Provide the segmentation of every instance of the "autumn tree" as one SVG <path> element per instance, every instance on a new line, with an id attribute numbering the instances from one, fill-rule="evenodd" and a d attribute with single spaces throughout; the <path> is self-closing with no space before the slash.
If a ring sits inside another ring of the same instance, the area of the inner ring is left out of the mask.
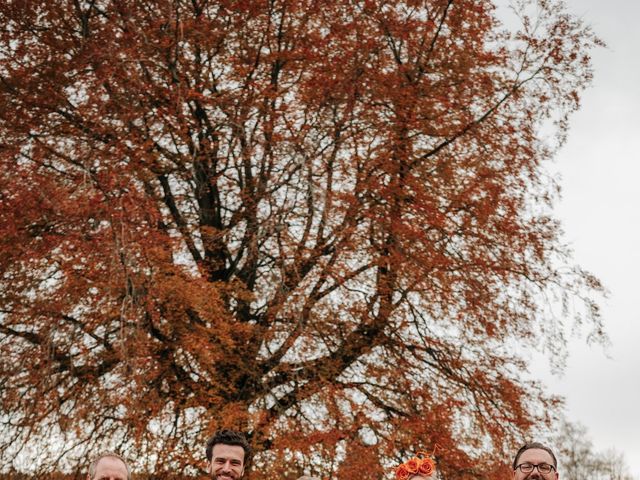
<path id="1" fill-rule="evenodd" d="M 437 446 L 442 478 L 480 478 L 511 455 L 513 440 L 552 413 L 556 401 L 534 384 L 519 382 L 527 351 L 544 345 L 554 356 L 562 351 L 564 325 L 574 313 L 602 336 L 594 299 L 599 283 L 574 265 L 559 238 L 559 226 L 549 214 L 556 186 L 543 167 L 567 131 L 566 116 L 578 107 L 580 92 L 591 80 L 589 52 L 599 41 L 556 1 L 520 2 L 512 9 L 520 27 L 504 27 L 491 0 L 243 0 L 74 0 L 31 2 L 7 0 L 0 4 L 0 409 L 0 462 L 6 468 L 18 465 L 38 472 L 82 468 L 86 455 L 103 447 L 118 448 L 136 459 L 139 472 L 196 472 L 202 469 L 205 438 L 222 426 L 246 429 L 259 453 L 255 461 L 263 478 L 281 478 L 305 473 L 344 479 L 389 477 L 388 465 L 418 449 Z M 569 307 L 557 312 L 555 297 Z"/>

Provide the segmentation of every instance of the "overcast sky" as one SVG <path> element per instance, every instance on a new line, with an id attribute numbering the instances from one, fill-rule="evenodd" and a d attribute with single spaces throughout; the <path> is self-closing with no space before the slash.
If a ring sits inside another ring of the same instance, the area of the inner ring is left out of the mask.
<path id="1" fill-rule="evenodd" d="M 633 477 L 640 480 L 640 249 L 640 0 L 567 0 L 568 9 L 589 24 L 609 46 L 593 54 L 595 69 L 594 85 L 584 94 L 581 111 L 572 117 L 569 140 L 558 155 L 554 167 L 561 175 L 562 197 L 555 212 L 563 223 L 566 241 L 573 247 L 575 258 L 580 265 L 598 276 L 611 293 L 603 305 L 603 317 L 613 345 L 605 351 L 598 347 L 587 347 L 583 338 L 571 340 L 567 367 L 562 377 L 553 377 L 540 365 L 533 371 L 543 377 L 548 386 L 548 391 L 565 396 L 569 421 L 584 423 L 597 452 L 612 448 L 624 453 Z"/>

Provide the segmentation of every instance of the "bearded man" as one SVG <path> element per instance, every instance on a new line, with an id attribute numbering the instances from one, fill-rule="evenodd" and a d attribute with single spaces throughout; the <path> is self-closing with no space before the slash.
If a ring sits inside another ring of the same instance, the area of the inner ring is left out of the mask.
<path id="1" fill-rule="evenodd" d="M 515 457 L 513 463 L 513 471 L 512 480 L 558 480 L 559 478 L 557 459 L 554 453 L 550 448 L 543 444 L 538 442 L 533 442 L 526 444 L 520 448 Z"/>

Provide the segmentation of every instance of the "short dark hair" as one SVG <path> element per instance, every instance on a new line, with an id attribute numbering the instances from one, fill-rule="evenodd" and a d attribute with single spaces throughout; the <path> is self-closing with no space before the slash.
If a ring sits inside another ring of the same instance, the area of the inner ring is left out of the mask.
<path id="1" fill-rule="evenodd" d="M 530 442 L 522 446 L 517 452 L 513 462 L 513 469 L 515 470 L 518 465 L 518 461 L 521 455 L 526 451 L 530 449 L 540 449 L 545 451 L 549 453 L 553 461 L 553 466 L 557 468 L 557 460 L 555 455 L 553 451 L 547 446 L 539 442 Z"/>
<path id="2" fill-rule="evenodd" d="M 206 456 L 208 461 L 211 462 L 212 458 L 212 450 L 216 444 L 221 444 L 237 446 L 241 446 L 244 451 L 244 465 L 246 466 L 250 463 L 252 455 L 252 449 L 245 436 L 242 432 L 231 430 L 219 430 L 207 441 L 206 448 Z"/>

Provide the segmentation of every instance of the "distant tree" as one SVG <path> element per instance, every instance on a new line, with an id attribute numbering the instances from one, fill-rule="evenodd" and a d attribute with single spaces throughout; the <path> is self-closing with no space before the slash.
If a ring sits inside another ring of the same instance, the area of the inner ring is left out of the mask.
<path id="1" fill-rule="evenodd" d="M 581 480 L 585 478 L 590 478 L 598 480 L 634 480 L 630 474 L 623 454 L 613 449 L 609 449 L 603 452 L 594 451 L 592 442 L 589 437 L 587 428 L 579 423 L 573 423 L 563 420 L 560 432 L 557 437 L 558 451 L 562 478 L 566 480 Z"/>
<path id="2" fill-rule="evenodd" d="M 630 473 L 623 453 L 620 452 L 615 449 L 609 449 L 597 455 L 597 475 L 594 477 L 604 480 L 635 480 Z"/>
<path id="3" fill-rule="evenodd" d="M 573 423 L 563 420 L 561 429 L 557 440 L 559 447 L 558 451 L 561 464 L 562 478 L 569 480 L 575 480 L 589 478 L 593 475 L 594 463 L 592 442 L 588 437 L 588 430 L 584 425 L 577 423 Z"/>
<path id="4" fill-rule="evenodd" d="M 263 479 L 343 471 L 343 479 L 387 477 L 389 464 L 418 449 L 439 446 L 441 474 L 447 478 L 476 477 L 503 462 L 512 441 L 552 412 L 556 401 L 535 385 L 518 381 L 526 366 L 521 353 L 543 344 L 559 355 L 568 312 L 552 312 L 546 299 L 555 294 L 591 322 L 596 339 L 603 336 L 594 297 L 600 290 L 599 282 L 573 265 L 558 238 L 558 224 L 547 215 L 557 187 L 542 168 L 556 144 L 542 140 L 553 123 L 559 142 L 591 76 L 589 52 L 599 41 L 556 1 L 516 2 L 521 27 L 510 32 L 500 25 L 491 0 L 359 1 L 251 0 L 84 0 L 29 2 L 6 0 L 0 8 L 0 465 L 22 464 L 37 472 L 78 468 L 88 453 L 107 447 L 129 452 L 140 470 L 160 475 L 202 469 L 204 439 L 217 427 L 246 428 L 259 453 L 256 461 Z"/>

